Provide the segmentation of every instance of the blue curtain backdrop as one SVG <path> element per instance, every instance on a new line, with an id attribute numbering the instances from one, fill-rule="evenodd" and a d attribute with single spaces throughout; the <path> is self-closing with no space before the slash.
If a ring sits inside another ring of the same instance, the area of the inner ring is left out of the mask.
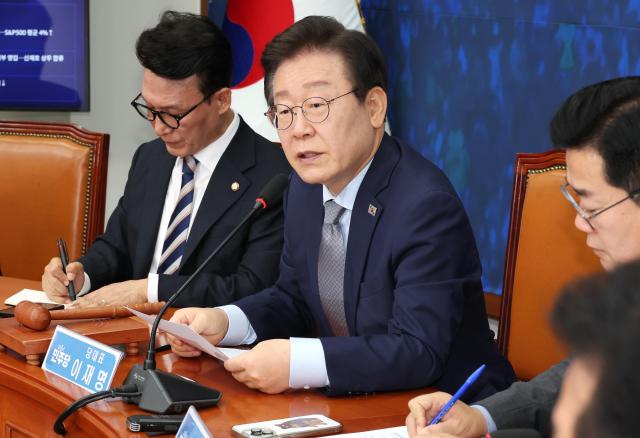
<path id="1" fill-rule="evenodd" d="M 531 0 L 525 1 L 503 0 L 484 1 L 458 0 L 361 0 L 367 31 L 379 44 L 387 61 L 390 75 L 390 125 L 393 132 L 443 169 L 452 181 L 463 201 L 471 220 L 482 258 L 485 289 L 501 294 L 504 258 L 507 237 L 515 152 L 542 152 L 552 147 L 548 138 L 548 124 L 555 110 L 569 94 L 588 84 L 613 77 L 640 73 L 640 0 Z"/>

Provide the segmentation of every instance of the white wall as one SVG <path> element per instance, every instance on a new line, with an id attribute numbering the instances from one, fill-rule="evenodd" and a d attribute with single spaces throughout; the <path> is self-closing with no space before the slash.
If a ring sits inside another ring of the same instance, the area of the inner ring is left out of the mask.
<path id="1" fill-rule="evenodd" d="M 111 137 L 110 141 L 109 164 L 107 184 L 106 217 L 110 215 L 123 191 L 131 158 L 138 145 L 155 137 L 150 125 L 137 115 L 129 103 L 139 92 L 142 75 L 142 70 L 135 56 L 134 45 L 139 34 L 146 28 L 154 26 L 163 11 L 170 9 L 188 12 L 199 12 L 200 0 L 90 0 L 90 91 L 91 95 L 90 112 L 14 112 L 0 111 L 0 120 L 26 120 L 76 123 L 90 130 L 109 133 Z"/>

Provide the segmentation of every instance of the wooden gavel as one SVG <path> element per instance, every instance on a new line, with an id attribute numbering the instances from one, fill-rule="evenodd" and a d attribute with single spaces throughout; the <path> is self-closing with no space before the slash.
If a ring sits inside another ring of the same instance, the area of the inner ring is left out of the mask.
<path id="1" fill-rule="evenodd" d="M 39 304 L 26 301 L 22 301 L 16 305 L 14 313 L 16 320 L 25 327 L 38 331 L 45 330 L 50 324 L 51 320 L 91 319 L 104 318 L 111 318 L 132 316 L 131 312 L 123 306 L 110 306 L 79 308 L 75 308 L 60 310 L 54 310 L 50 311 Z M 149 303 L 128 305 L 128 307 L 146 314 L 157 314 L 165 303 L 163 302 L 156 303 Z"/>

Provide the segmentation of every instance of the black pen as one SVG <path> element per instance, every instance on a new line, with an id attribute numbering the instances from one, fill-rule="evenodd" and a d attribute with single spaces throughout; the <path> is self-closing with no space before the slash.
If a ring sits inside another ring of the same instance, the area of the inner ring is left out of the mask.
<path id="1" fill-rule="evenodd" d="M 69 263 L 67 250 L 65 242 L 63 238 L 59 238 L 57 241 L 58 248 L 62 264 L 62 269 L 66 276 L 66 267 Z M 74 286 L 72 281 L 69 281 L 67 288 L 69 297 L 72 301 L 76 301 L 76 294 Z"/>

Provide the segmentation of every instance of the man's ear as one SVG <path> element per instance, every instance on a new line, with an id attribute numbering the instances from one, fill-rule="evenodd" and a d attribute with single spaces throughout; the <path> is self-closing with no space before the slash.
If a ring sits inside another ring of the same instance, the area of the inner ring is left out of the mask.
<path id="1" fill-rule="evenodd" d="M 374 128 L 384 127 L 387 108 L 387 94 L 381 87 L 377 86 L 369 90 L 365 99 L 365 105 L 368 111 L 371 123 Z"/>
<path id="2" fill-rule="evenodd" d="M 218 109 L 218 114 L 222 114 L 228 111 L 231 105 L 231 92 L 230 88 L 225 87 L 213 93 L 212 99 L 216 105 Z"/>

